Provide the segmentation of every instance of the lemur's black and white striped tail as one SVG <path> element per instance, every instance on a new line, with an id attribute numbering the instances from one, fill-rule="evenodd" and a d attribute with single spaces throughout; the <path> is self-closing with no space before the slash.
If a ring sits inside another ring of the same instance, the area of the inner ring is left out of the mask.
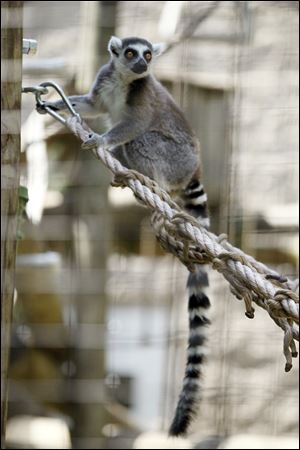
<path id="1" fill-rule="evenodd" d="M 210 302 L 204 291 L 208 284 L 208 278 L 204 266 L 198 265 L 196 271 L 189 274 L 187 285 L 189 296 L 188 308 L 189 316 L 189 334 L 185 375 L 174 418 L 169 431 L 170 436 L 176 436 L 185 434 L 192 419 L 196 414 L 198 405 L 200 398 L 202 367 L 205 357 L 206 328 L 210 322 L 206 314 L 210 306 Z M 199 222 L 208 228 L 209 224 L 207 205 L 207 197 L 202 186 L 198 180 L 192 180 L 184 192 L 183 198 L 186 210 L 193 216 L 198 218 Z"/>

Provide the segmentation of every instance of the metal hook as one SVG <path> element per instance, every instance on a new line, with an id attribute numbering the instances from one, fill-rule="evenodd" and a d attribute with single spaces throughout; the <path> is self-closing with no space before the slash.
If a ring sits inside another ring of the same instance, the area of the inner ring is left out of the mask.
<path id="1" fill-rule="evenodd" d="M 60 87 L 56 83 L 51 81 L 47 81 L 40 84 L 40 85 L 32 87 L 28 87 L 22 88 L 22 93 L 29 93 L 29 92 L 34 94 L 36 99 L 36 106 L 42 110 L 50 114 L 50 115 L 61 123 L 65 125 L 66 121 L 62 116 L 53 110 L 48 106 L 44 100 L 40 97 L 49 93 L 48 87 L 54 88 L 66 105 L 72 116 L 76 117 L 80 120 L 80 116 L 74 109 L 68 98 Z"/>
<path id="2" fill-rule="evenodd" d="M 38 93 L 42 94 L 46 94 L 48 93 L 48 89 L 45 87 L 38 86 L 34 86 L 32 87 L 26 87 L 22 88 L 22 93 L 34 93 L 36 95 Z"/>
<path id="3" fill-rule="evenodd" d="M 72 116 L 76 117 L 80 120 L 80 116 L 74 109 L 68 98 L 63 91 L 55 82 L 49 81 L 47 82 L 43 82 L 37 87 L 44 88 L 50 87 L 54 88 L 66 105 Z M 53 110 L 48 106 L 45 103 L 41 98 L 41 95 L 44 95 L 44 92 L 39 91 L 35 93 L 37 105 L 41 107 L 46 111 L 54 118 L 60 122 L 65 125 L 66 123 L 66 119 L 65 119 L 59 114 Z"/>

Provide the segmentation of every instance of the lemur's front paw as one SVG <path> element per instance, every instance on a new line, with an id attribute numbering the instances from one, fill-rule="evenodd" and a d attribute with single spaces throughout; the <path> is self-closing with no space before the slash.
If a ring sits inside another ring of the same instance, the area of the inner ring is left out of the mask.
<path id="1" fill-rule="evenodd" d="M 90 150 L 97 147 L 102 146 L 100 147 L 105 147 L 105 141 L 104 137 L 98 134 L 94 133 L 89 136 L 89 137 L 81 146 L 82 149 L 85 150 Z"/>
<path id="2" fill-rule="evenodd" d="M 46 114 L 47 112 L 47 110 L 45 108 L 45 104 L 41 105 L 37 104 L 36 107 L 37 112 L 41 114 Z"/>
<path id="3" fill-rule="evenodd" d="M 44 106 L 46 106 L 55 111 L 59 111 L 64 108 L 64 104 L 63 102 L 59 100 L 60 101 L 54 102 L 44 102 Z"/>
<path id="4" fill-rule="evenodd" d="M 49 102 L 45 101 L 42 105 L 37 105 L 36 108 L 38 112 L 42 114 L 46 114 L 47 112 L 46 106 L 48 108 L 49 108 L 54 111 L 57 112 L 62 110 L 64 106 L 64 103 L 61 101 L 53 102 Z"/>

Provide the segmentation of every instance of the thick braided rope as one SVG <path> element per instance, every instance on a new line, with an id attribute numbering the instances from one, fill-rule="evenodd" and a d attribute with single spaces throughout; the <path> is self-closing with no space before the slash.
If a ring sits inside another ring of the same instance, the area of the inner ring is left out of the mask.
<path id="1" fill-rule="evenodd" d="M 210 263 L 214 269 L 221 273 L 230 284 L 231 290 L 238 299 L 244 300 L 247 318 L 255 317 L 252 302 L 265 309 L 276 324 L 283 329 L 284 333 L 283 351 L 286 359 L 285 371 L 289 371 L 292 366 L 292 358 L 297 356 L 295 340 L 299 340 L 299 298 L 294 289 L 295 283 L 282 277 L 277 273 L 227 242 L 223 234 L 218 237 L 201 226 L 193 217 L 182 211 L 169 195 L 152 180 L 135 171 L 126 168 L 107 150 L 100 147 L 92 151 L 111 171 L 114 175 L 113 186 L 128 186 L 133 192 L 138 201 L 153 211 L 151 222 L 157 237 L 163 248 L 177 256 L 190 270 L 194 270 L 194 264 Z M 75 117 L 67 118 L 67 124 L 71 131 L 84 142 L 89 138 L 92 132 L 86 124 Z"/>

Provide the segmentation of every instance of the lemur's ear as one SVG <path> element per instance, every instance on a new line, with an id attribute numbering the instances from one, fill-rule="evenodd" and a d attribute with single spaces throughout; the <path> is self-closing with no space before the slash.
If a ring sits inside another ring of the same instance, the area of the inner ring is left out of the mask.
<path id="1" fill-rule="evenodd" d="M 113 36 L 112 36 L 108 44 L 108 50 L 112 55 L 119 56 L 120 52 L 122 48 L 122 41 L 120 38 Z"/>
<path id="2" fill-rule="evenodd" d="M 153 53 L 156 57 L 161 55 L 166 49 L 167 48 L 166 44 L 162 43 L 152 44 L 153 49 Z"/>

